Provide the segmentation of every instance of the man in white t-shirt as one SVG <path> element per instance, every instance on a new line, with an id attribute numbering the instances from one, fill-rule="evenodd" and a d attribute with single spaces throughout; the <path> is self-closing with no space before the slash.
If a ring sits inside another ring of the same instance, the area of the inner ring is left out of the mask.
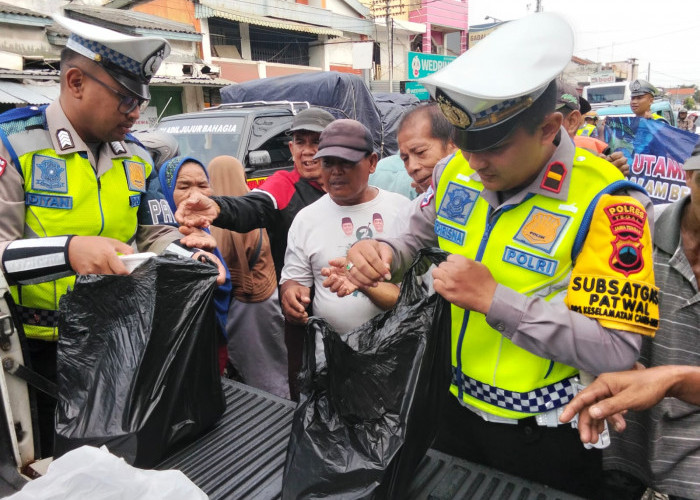
<path id="1" fill-rule="evenodd" d="M 281 277 L 281 299 L 283 311 L 288 321 L 303 325 L 308 319 L 307 308 L 310 302 L 310 288 L 315 287 L 313 306 L 314 315 L 325 318 L 338 333 L 345 333 L 394 305 L 398 296 L 399 288 L 392 283 L 382 283 L 377 287 L 355 288 L 345 291 L 345 296 L 340 297 L 333 289 L 324 286 L 323 268 L 329 268 L 329 262 L 345 256 L 349 247 L 360 239 L 377 237 L 376 218 L 383 221 L 382 237 L 395 233 L 399 212 L 407 210 L 410 202 L 406 197 L 368 185 L 369 175 L 375 170 L 378 159 L 369 130 L 358 121 L 342 119 L 330 123 L 320 136 L 319 150 L 315 157 L 322 159 L 321 181 L 328 193 L 298 213 L 290 227 L 284 266 Z"/>

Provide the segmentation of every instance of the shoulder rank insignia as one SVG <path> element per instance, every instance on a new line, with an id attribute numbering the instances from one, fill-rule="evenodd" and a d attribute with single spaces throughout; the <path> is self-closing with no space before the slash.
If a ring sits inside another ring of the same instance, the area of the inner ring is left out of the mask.
<path id="1" fill-rule="evenodd" d="M 564 165 L 560 162 L 553 162 L 548 165 L 545 173 L 542 179 L 540 186 L 543 189 L 555 193 L 560 193 L 567 171 Z"/>
<path id="2" fill-rule="evenodd" d="M 123 162 L 127 179 L 128 188 L 133 191 L 137 191 L 142 193 L 146 193 L 146 181 L 145 164 L 134 161 L 126 160 Z"/>
<path id="3" fill-rule="evenodd" d="M 68 193 L 66 163 L 64 159 L 41 155 L 34 155 L 32 159 L 32 190 L 47 191 L 62 193 Z"/>
<path id="4" fill-rule="evenodd" d="M 126 150 L 122 142 L 118 141 L 114 141 L 109 143 L 114 155 L 121 155 L 126 154 Z"/>
<path id="5" fill-rule="evenodd" d="M 75 146 L 72 137 L 69 131 L 65 129 L 59 129 L 56 134 L 57 140 L 62 151 L 76 147 Z"/>

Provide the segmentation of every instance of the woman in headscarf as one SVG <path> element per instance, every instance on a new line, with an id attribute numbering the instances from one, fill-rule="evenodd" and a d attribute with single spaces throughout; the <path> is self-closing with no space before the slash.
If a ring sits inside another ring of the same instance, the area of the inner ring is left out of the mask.
<path id="1" fill-rule="evenodd" d="M 203 164 L 194 158 L 186 156 L 177 156 L 162 164 L 159 170 L 159 179 L 163 193 L 173 213 L 175 212 L 179 203 L 187 198 L 196 190 L 208 196 L 212 195 L 207 172 Z M 218 325 L 223 338 L 222 346 L 219 350 L 219 367 L 222 374 L 226 365 L 227 358 L 226 349 L 226 325 L 232 285 L 230 275 L 227 267 L 226 272 L 226 283 L 218 286 L 214 293 L 214 302 Z M 225 265 L 224 258 L 217 247 L 212 252 Z"/>
<path id="2" fill-rule="evenodd" d="M 284 398 L 290 398 L 288 372 L 287 351 L 284 340 L 284 321 L 279 302 L 276 275 L 266 230 L 260 229 L 245 233 L 239 233 L 211 226 L 211 232 L 230 271 L 233 289 L 227 324 L 229 358 L 244 380 L 248 384 Z M 243 167 L 239 160 L 230 156 L 220 156 L 211 160 L 208 166 L 211 187 L 216 196 L 241 196 L 249 191 Z"/>

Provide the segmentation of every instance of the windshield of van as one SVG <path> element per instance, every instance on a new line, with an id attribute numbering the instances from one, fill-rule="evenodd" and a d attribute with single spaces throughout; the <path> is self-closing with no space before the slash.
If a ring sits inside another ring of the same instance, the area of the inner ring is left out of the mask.
<path id="1" fill-rule="evenodd" d="M 587 100 L 592 104 L 611 102 L 624 99 L 625 85 L 619 86 L 610 86 L 591 88 L 587 88 Z"/>
<path id="2" fill-rule="evenodd" d="M 195 157 L 206 165 L 216 156 L 227 155 L 238 157 L 242 131 L 245 118 L 228 116 L 212 116 L 205 119 L 201 117 L 194 119 L 182 119 L 167 121 L 163 121 L 158 125 L 157 129 L 173 135 L 179 144 L 180 150 L 180 155 L 187 155 Z"/>

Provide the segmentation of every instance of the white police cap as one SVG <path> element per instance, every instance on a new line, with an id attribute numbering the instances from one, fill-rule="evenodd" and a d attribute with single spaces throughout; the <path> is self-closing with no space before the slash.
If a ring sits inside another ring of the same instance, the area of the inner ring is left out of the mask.
<path id="1" fill-rule="evenodd" d="M 439 71 L 420 80 L 440 106 L 447 119 L 460 130 L 461 147 L 469 151 L 479 151 L 495 146 L 506 138 L 514 129 L 516 120 L 511 120 L 534 103 L 569 62 L 573 53 L 573 31 L 567 22 L 559 16 L 551 13 L 538 13 L 504 24 L 480 42 Z"/>
<path id="2" fill-rule="evenodd" d="M 653 96 L 658 96 L 658 89 L 646 80 L 641 79 L 637 79 L 631 83 L 629 87 L 630 89 L 630 95 L 633 97 L 640 96 L 646 94 L 650 94 Z"/>
<path id="3" fill-rule="evenodd" d="M 71 32 L 66 47 L 101 65 L 108 73 L 127 89 L 137 96 L 143 99 L 150 99 L 150 94 L 148 86 L 152 77 L 156 73 L 162 62 L 170 53 L 170 45 L 166 40 L 160 37 L 142 37 L 132 36 L 56 14 L 52 18 L 65 28 Z"/>

